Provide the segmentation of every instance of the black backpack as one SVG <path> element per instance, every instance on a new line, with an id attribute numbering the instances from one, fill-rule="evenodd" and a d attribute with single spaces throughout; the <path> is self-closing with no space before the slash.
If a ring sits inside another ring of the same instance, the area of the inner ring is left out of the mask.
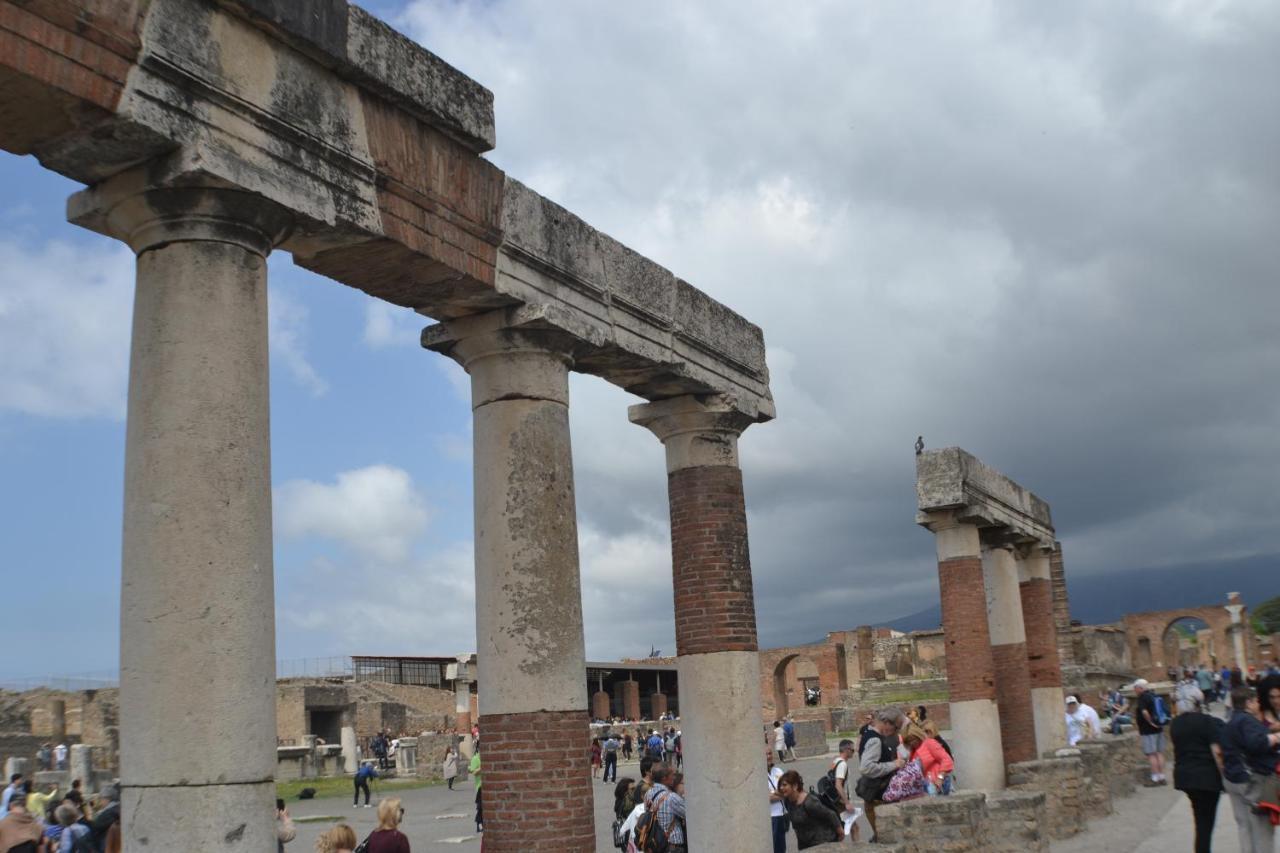
<path id="1" fill-rule="evenodd" d="M 667 833 L 668 828 L 664 828 L 658 818 L 658 804 L 669 794 L 663 794 L 655 799 L 636 823 L 633 836 L 636 847 L 642 853 L 667 853 L 670 845 Z"/>
<path id="2" fill-rule="evenodd" d="M 810 792 L 825 806 L 838 814 L 842 812 L 844 805 L 839 795 L 836 778 L 836 770 L 840 762 L 839 761 L 822 777 L 817 782 L 816 790 L 811 787 Z"/>

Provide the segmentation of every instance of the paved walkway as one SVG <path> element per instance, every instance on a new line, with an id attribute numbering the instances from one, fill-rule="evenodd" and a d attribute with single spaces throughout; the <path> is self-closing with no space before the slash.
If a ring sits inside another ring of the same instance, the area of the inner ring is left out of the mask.
<path id="1" fill-rule="evenodd" d="M 1192 849 L 1194 830 L 1189 804 L 1185 795 L 1167 786 L 1156 788 L 1139 788 L 1133 796 L 1116 801 L 1116 809 L 1112 815 L 1089 822 L 1089 830 L 1071 839 L 1052 843 L 1050 853 L 1177 853 Z M 1212 847 L 1214 853 L 1239 853 L 1235 824 L 1229 803 L 1225 796 L 1220 800 Z"/>

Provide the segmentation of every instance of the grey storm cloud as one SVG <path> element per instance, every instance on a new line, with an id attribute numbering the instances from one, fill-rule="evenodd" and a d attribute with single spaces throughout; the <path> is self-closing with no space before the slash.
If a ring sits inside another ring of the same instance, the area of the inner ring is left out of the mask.
<path id="1" fill-rule="evenodd" d="M 938 598 L 931 540 L 913 524 L 913 440 L 922 432 L 930 446 L 960 444 L 1051 501 L 1072 572 L 1084 574 L 1188 559 L 1213 560 L 1274 550 L 1280 362 L 1280 240 L 1280 88 L 1280 7 L 1270 3 L 812 3 L 600 4 L 571 0 L 554 8 L 527 0 L 483 5 L 412 3 L 397 20 L 413 37 L 495 90 L 500 165 L 754 320 L 766 333 L 779 419 L 750 429 L 742 440 L 762 641 L 788 642 L 929 607 Z M 652 437 L 625 421 L 626 394 L 576 380 L 573 421 L 581 522 L 606 541 L 663 534 L 666 512 L 661 452 Z M 597 656 L 671 643 L 669 564 L 618 583 L 586 570 L 589 649 Z"/>

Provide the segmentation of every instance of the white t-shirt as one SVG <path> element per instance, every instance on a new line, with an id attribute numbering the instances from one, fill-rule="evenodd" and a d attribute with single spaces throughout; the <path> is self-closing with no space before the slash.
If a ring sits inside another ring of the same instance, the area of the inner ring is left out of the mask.
<path id="1" fill-rule="evenodd" d="M 782 768 L 775 766 L 770 770 L 768 780 L 770 794 L 777 793 L 777 783 L 783 774 Z M 782 817 L 785 813 L 784 804 L 780 801 L 775 801 L 770 803 L 770 813 L 772 817 Z"/>
<path id="2" fill-rule="evenodd" d="M 785 734 L 784 730 L 780 725 L 773 730 L 775 751 L 785 751 Z"/>
<path id="3" fill-rule="evenodd" d="M 1065 715 L 1068 737 L 1068 744 L 1073 746 L 1086 737 L 1096 738 L 1101 736 L 1101 726 L 1098 714 L 1092 707 L 1086 704 L 1080 704 L 1074 714 L 1069 712 Z"/>

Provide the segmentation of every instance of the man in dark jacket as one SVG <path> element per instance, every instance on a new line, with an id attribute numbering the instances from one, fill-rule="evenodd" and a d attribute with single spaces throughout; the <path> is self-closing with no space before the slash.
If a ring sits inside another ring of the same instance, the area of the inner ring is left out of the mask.
<path id="1" fill-rule="evenodd" d="M 1254 807 L 1264 792 L 1264 786 L 1270 784 L 1274 793 L 1274 778 L 1279 754 L 1280 734 L 1271 734 L 1259 717 L 1259 704 L 1256 691 L 1251 688 L 1241 686 L 1232 688 L 1230 696 L 1233 713 L 1222 734 L 1221 743 L 1223 766 L 1224 786 L 1230 798 L 1238 829 L 1240 853 L 1273 853 L 1274 829 L 1266 815 L 1254 813 Z"/>

